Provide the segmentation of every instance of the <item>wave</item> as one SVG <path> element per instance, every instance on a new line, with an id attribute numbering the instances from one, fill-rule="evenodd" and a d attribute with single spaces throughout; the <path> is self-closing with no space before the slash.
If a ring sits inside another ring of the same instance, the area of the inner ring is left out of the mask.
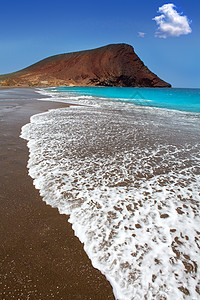
<path id="1" fill-rule="evenodd" d="M 199 249 L 200 245 L 199 219 L 200 193 L 200 161 L 199 124 L 182 114 L 168 113 L 158 114 L 154 109 L 151 114 L 149 109 L 141 114 L 141 110 L 124 110 L 110 104 L 110 108 L 95 105 L 77 106 L 54 110 L 33 116 L 29 124 L 25 125 L 22 129 L 21 137 L 27 140 L 30 153 L 28 165 L 30 175 L 34 180 L 35 187 L 39 189 L 44 201 L 53 207 L 57 207 L 60 213 L 69 215 L 75 233 L 84 244 L 84 248 L 95 267 L 99 269 L 105 275 L 112 285 L 116 299 L 122 300 L 129 299 L 198 299 L 200 292 L 200 276 L 198 270 L 200 263 Z M 55 99 L 58 95 L 54 93 Z"/>

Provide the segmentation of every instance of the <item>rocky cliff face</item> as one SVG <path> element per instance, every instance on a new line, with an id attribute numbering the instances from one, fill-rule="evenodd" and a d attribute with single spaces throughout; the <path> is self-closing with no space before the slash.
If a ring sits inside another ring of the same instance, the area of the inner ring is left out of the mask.
<path id="1" fill-rule="evenodd" d="M 5 85 L 18 86 L 66 86 L 70 85 L 81 86 L 109 86 L 132 87 L 171 87 L 171 85 L 162 80 L 148 69 L 136 54 L 132 46 L 125 44 L 112 44 L 104 47 L 91 50 L 77 52 L 58 55 L 47 58 L 29 67 L 17 72 L 0 76 L 1 83 Z"/>

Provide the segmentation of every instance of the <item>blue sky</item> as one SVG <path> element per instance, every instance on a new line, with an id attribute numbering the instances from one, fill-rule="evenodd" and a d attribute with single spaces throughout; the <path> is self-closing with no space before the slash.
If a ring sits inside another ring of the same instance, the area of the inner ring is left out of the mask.
<path id="1" fill-rule="evenodd" d="M 200 0 L 159 1 L 143 0 L 138 1 L 132 0 L 110 0 L 92 1 L 42 0 L 29 1 L 19 0 L 1 0 L 0 13 L 0 74 L 12 72 L 23 68 L 46 57 L 61 53 L 90 49 L 113 43 L 127 43 L 132 45 L 139 56 L 148 67 L 161 78 L 169 82 L 175 87 L 200 87 L 200 17 Z M 181 17 L 180 22 L 189 24 L 182 24 L 178 30 L 174 30 L 174 23 L 168 24 L 165 17 L 163 24 L 159 24 L 160 19 L 152 20 L 162 15 L 166 16 L 162 9 L 157 11 L 165 5 L 170 9 L 169 3 L 176 6 L 171 5 L 172 13 L 177 12 Z"/>

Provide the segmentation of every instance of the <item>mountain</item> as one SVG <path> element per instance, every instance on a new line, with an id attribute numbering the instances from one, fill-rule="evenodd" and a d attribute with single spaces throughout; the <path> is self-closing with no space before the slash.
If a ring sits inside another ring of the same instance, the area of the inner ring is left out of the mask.
<path id="1" fill-rule="evenodd" d="M 125 44 L 113 44 L 95 49 L 77 52 L 61 54 L 46 58 L 28 67 L 17 72 L 3 75 L 0 76 L 0 84 L 10 86 L 94 86 L 108 86 L 131 87 L 170 87 L 172 86 L 161 79 L 147 68 L 134 51 L 132 46 Z"/>

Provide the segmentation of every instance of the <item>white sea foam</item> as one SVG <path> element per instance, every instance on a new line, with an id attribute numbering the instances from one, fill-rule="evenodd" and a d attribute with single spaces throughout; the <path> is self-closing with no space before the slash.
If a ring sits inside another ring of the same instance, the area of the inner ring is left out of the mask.
<path id="1" fill-rule="evenodd" d="M 179 117 L 174 118 L 173 113 L 168 116 L 148 114 L 141 114 L 134 112 L 108 110 L 92 107 L 80 107 L 80 106 L 54 110 L 33 116 L 30 123 L 23 127 L 21 137 L 27 140 L 30 153 L 28 165 L 30 176 L 34 179 L 34 183 L 46 203 L 58 208 L 61 213 L 69 215 L 75 233 L 84 244 L 84 248 L 91 260 L 94 266 L 102 272 L 112 284 L 116 299 L 124 300 L 129 299 L 200 299 L 200 275 L 199 271 L 200 261 L 200 229 L 199 221 L 200 189 L 200 143 L 190 122 Z"/>

